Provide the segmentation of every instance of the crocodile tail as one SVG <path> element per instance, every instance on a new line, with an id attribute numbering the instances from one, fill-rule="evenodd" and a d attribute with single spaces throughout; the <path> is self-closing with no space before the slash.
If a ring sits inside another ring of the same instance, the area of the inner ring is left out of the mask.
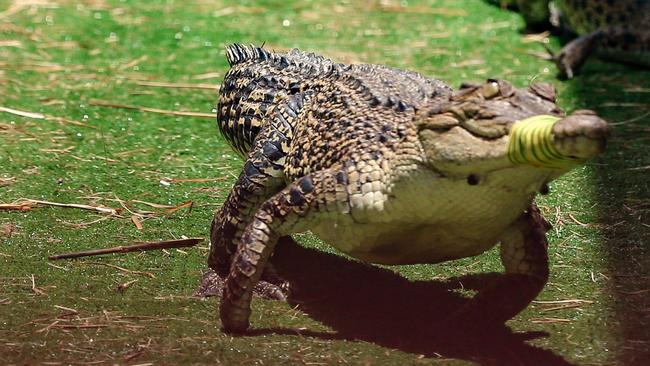
<path id="1" fill-rule="evenodd" d="M 234 65 L 244 62 L 252 60 L 258 60 L 265 61 L 271 57 L 270 52 L 266 51 L 262 47 L 258 47 L 253 45 L 247 46 L 240 44 L 235 43 L 228 46 L 226 48 L 227 59 L 231 67 Z"/>

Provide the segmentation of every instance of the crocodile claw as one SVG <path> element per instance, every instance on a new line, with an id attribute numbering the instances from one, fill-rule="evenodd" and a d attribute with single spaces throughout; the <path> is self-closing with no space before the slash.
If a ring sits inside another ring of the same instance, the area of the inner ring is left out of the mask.
<path id="1" fill-rule="evenodd" d="M 204 273 L 198 286 L 192 295 L 195 297 L 203 298 L 215 296 L 220 297 L 222 296 L 226 280 L 220 276 L 212 269 L 208 269 Z M 287 301 L 290 290 L 287 282 L 276 284 L 265 281 L 258 281 L 253 288 L 253 296 L 265 299 L 272 300 Z"/>

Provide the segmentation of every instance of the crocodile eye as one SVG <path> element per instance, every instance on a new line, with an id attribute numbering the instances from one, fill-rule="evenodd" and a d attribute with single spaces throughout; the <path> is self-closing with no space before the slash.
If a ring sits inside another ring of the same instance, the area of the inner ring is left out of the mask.
<path id="1" fill-rule="evenodd" d="M 467 183 L 470 185 L 477 185 L 479 182 L 479 178 L 478 176 L 474 174 L 470 174 L 467 178 Z"/>
<path id="2" fill-rule="evenodd" d="M 489 99 L 499 94 L 500 91 L 498 83 L 495 81 L 489 81 L 481 87 L 481 92 L 485 98 Z"/>

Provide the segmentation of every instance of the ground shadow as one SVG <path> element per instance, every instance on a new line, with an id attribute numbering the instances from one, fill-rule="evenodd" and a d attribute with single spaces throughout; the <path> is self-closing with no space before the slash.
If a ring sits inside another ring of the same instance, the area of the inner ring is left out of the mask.
<path id="1" fill-rule="evenodd" d="M 550 351 L 529 345 L 524 341 L 546 335 L 542 332 L 514 333 L 503 324 L 488 324 L 480 321 L 452 320 L 450 315 L 469 301 L 455 290 L 462 287 L 480 289 L 498 274 L 466 276 L 445 281 L 410 281 L 390 270 L 349 260 L 342 257 L 303 247 L 287 238 L 279 243 L 274 260 L 278 272 L 295 286 L 289 302 L 312 318 L 334 329 L 339 339 L 361 340 L 419 355 L 470 360 L 486 365 L 569 365 L 567 361 Z M 296 333 L 286 329 L 261 329 L 253 333 Z M 300 333 L 304 335 L 333 339 L 332 334 Z"/>
<path id="2" fill-rule="evenodd" d="M 627 365 L 646 365 L 650 357 L 650 292 L 648 288 L 650 281 L 650 182 L 650 89 L 650 71 L 592 59 L 588 61 L 578 77 L 567 82 L 567 94 L 575 96 L 575 109 L 584 108 L 593 109 L 612 124 L 613 135 L 603 156 L 593 163 L 595 171 L 596 200 L 598 204 L 598 221 L 604 239 L 603 248 L 607 261 L 606 281 L 613 297 L 611 302 L 615 316 L 611 329 L 620 333 L 620 362 Z"/>

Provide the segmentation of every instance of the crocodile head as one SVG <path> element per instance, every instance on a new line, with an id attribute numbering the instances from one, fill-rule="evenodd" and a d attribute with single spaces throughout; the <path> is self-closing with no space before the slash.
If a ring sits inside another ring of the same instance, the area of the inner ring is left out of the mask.
<path id="1" fill-rule="evenodd" d="M 418 112 L 416 119 L 419 138 L 427 157 L 427 164 L 443 175 L 450 178 L 479 177 L 502 169 L 519 168 L 528 173 L 543 170 L 545 179 L 553 179 L 600 153 L 604 150 L 608 133 L 607 123 L 590 110 L 579 110 L 565 117 L 555 103 L 555 89 L 549 84 L 537 83 L 525 88 L 517 89 L 507 82 L 499 80 L 489 80 L 483 85 L 464 85 L 444 102 Z"/>

